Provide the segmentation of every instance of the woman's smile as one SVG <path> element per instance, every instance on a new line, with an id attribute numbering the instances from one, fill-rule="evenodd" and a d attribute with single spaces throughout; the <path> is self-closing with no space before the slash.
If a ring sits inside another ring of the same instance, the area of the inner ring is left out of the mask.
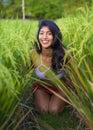
<path id="1" fill-rule="evenodd" d="M 47 40 L 42 40 L 43 45 L 44 44 L 48 44 L 49 41 Z"/>

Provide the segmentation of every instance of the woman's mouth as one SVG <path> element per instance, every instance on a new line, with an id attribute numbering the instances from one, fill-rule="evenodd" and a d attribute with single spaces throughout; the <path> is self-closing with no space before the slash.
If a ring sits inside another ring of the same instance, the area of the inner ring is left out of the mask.
<path id="1" fill-rule="evenodd" d="M 48 41 L 45 40 L 41 42 L 44 44 L 48 44 Z"/>

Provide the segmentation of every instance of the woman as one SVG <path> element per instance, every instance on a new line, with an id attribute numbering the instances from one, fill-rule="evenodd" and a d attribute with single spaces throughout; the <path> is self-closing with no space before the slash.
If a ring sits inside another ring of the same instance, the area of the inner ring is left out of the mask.
<path id="1" fill-rule="evenodd" d="M 30 56 L 33 63 L 35 72 L 37 77 L 37 81 L 36 80 L 33 84 L 34 102 L 35 107 L 38 112 L 43 113 L 49 113 L 47 112 L 54 114 L 59 114 L 64 108 L 65 104 L 66 103 L 57 96 L 54 94 L 56 93 L 62 96 L 63 96 L 62 92 L 56 87 L 53 84 L 50 79 L 46 76 L 47 71 L 51 69 L 58 77 L 58 78 L 62 78 L 64 72 L 62 70 L 61 72 L 65 53 L 64 50 L 62 43 L 62 35 L 59 28 L 58 27 L 53 21 L 49 20 L 42 20 L 41 22 L 40 20 L 37 36 L 37 42 L 35 42 L 35 49 L 31 50 Z M 38 80 L 44 81 L 45 83 L 49 83 L 45 85 L 41 84 L 43 83 L 38 82 Z M 49 87 L 50 86 L 52 87 Z"/>

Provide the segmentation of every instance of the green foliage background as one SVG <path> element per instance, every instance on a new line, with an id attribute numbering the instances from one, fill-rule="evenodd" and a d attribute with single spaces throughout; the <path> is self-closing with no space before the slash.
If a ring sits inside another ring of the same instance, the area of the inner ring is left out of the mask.
<path id="1" fill-rule="evenodd" d="M 57 19 L 63 17 L 67 15 L 76 14 L 78 6 L 79 7 L 85 7 L 87 4 L 90 8 L 91 7 L 93 2 L 91 1 L 93 0 L 81 0 L 77 2 L 77 0 L 69 0 L 71 1 L 67 0 L 66 1 L 62 0 L 54 0 L 56 1 L 52 0 L 27 0 L 23 1 L 25 2 L 25 10 L 26 18 L 33 19 L 40 19 L 44 18 L 53 19 Z M 4 3 L 0 1 L 0 10 L 1 8 L 0 14 L 0 18 L 12 18 L 10 19 L 18 18 L 22 18 L 22 0 L 8 0 L 6 1 L 8 2 Z"/>
<path id="2" fill-rule="evenodd" d="M 74 87 L 77 93 L 77 96 L 72 89 L 70 91 L 65 89 L 70 100 L 73 105 L 81 115 L 90 129 L 93 130 L 93 43 L 93 31 L 92 27 L 93 23 L 93 7 L 92 0 L 87 0 L 85 1 L 81 0 L 77 2 L 76 0 L 65 1 L 61 0 L 54 0 L 56 1 L 48 0 L 25 0 L 25 6 L 26 16 L 30 19 L 40 19 L 42 18 L 55 19 L 55 21 L 59 26 L 62 32 L 63 36 L 63 42 L 69 49 L 67 54 L 71 52 L 73 55 L 75 60 L 70 64 L 70 70 L 68 67 L 71 77 L 70 81 L 73 81 Z M 0 24 L 0 29 L 2 33 L 0 33 L 0 130 L 12 129 L 15 130 L 18 128 L 26 116 L 28 116 L 32 109 L 32 104 L 27 104 L 28 106 L 25 105 L 26 102 L 20 103 L 22 97 L 25 90 L 25 88 L 29 87 L 29 81 L 32 77 L 33 80 L 29 56 L 29 52 L 33 45 L 37 28 L 38 20 L 24 20 L 26 21 L 18 20 L 3 20 L 8 18 L 9 19 L 22 18 L 22 1 L 14 0 L 8 0 L 8 2 L 3 4 L 0 0 L 0 19 L 1 17 Z M 60 123 L 59 123 L 64 130 L 70 129 L 72 127 L 71 122 L 67 122 L 66 116 L 62 117 L 63 121 L 62 121 L 60 117 Z M 22 105 L 27 107 L 27 113 L 25 113 L 21 116 L 19 110 L 17 113 L 17 108 L 21 105 Z M 61 122 L 66 122 L 63 127 Z M 79 127 L 75 125 L 75 128 L 78 129 Z M 49 121 L 53 120 L 49 117 Z M 58 128 L 57 122 L 55 124 Z M 57 80 L 59 82 L 55 82 L 60 84 L 61 83 Z M 32 98 L 31 96 L 30 94 L 30 98 Z M 48 120 L 48 118 L 44 117 Z M 92 5 L 92 8 L 88 8 L 91 7 Z M 54 128 L 54 122 L 53 125 Z M 77 121 L 76 122 L 78 125 Z"/>

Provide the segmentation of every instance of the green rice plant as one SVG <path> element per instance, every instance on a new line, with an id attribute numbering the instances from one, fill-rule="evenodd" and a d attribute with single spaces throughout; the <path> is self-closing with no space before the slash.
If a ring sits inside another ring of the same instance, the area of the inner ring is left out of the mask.
<path id="1" fill-rule="evenodd" d="M 29 79 L 30 81 L 31 74 L 33 70 L 31 68 L 29 56 L 29 51 L 32 47 L 33 45 L 34 35 L 35 34 L 31 33 L 31 27 L 32 29 L 30 22 L 26 23 L 18 20 L 14 21 L 4 20 L 6 21 L 1 21 L 0 26 L 2 32 L 0 35 L 0 129 L 2 130 L 9 126 L 10 124 L 14 122 L 15 119 L 12 120 L 11 118 L 15 112 L 23 92 L 24 92 L 24 89 L 28 83 Z"/>
<path id="2" fill-rule="evenodd" d="M 93 126 L 93 90 L 92 86 L 93 80 L 93 70 L 91 64 L 92 66 L 93 62 L 89 63 L 88 61 L 89 59 L 91 62 L 91 59 L 89 55 L 88 55 L 84 58 L 83 59 L 82 64 L 82 68 L 80 65 L 80 68 L 74 59 L 70 62 L 70 66 L 68 70 L 69 70 L 70 80 L 68 81 L 71 81 L 74 89 L 70 89 L 71 95 L 70 93 L 70 97 L 68 97 L 68 98 L 73 105 L 82 116 L 87 124 L 91 130 L 92 130 Z M 87 59 L 86 57 L 88 57 L 88 60 Z"/>
<path id="3" fill-rule="evenodd" d="M 67 46 L 68 50 L 66 52 L 66 56 L 70 56 L 70 60 L 66 66 L 65 63 L 63 67 L 67 69 L 67 74 L 68 74 L 65 78 L 68 80 L 69 86 L 63 81 L 59 80 L 56 76 L 51 70 L 47 72 L 47 75 L 58 88 L 63 92 L 66 97 L 65 99 L 54 93 L 58 96 L 74 107 L 83 118 L 90 129 L 92 130 L 93 126 L 93 68 L 92 70 L 93 62 L 93 47 L 92 42 L 93 44 L 93 37 L 92 39 L 93 33 L 92 27 L 93 25 L 93 10 L 92 8 L 90 9 L 84 10 L 82 9 L 76 17 L 68 17 L 63 19 L 56 20 L 62 31 L 63 35 L 63 43 Z M 37 22 L 38 21 L 26 21 L 16 20 L 12 21 L 6 20 L 5 21 L 1 20 L 0 23 L 0 29 L 3 33 L 0 33 L 0 129 L 2 130 L 6 128 L 9 128 L 10 125 L 14 126 L 14 128 L 18 127 L 18 123 L 16 127 L 16 118 L 15 112 L 26 86 L 27 86 L 29 81 L 32 77 L 33 80 L 32 74 L 33 70 L 31 65 L 30 63 L 29 52 L 32 47 L 33 49 L 33 45 L 37 28 L 36 26 Z M 20 118 L 18 122 L 22 121 L 20 120 Z M 15 117 L 15 119 L 12 118 Z M 55 78 L 50 78 L 53 77 Z"/>

